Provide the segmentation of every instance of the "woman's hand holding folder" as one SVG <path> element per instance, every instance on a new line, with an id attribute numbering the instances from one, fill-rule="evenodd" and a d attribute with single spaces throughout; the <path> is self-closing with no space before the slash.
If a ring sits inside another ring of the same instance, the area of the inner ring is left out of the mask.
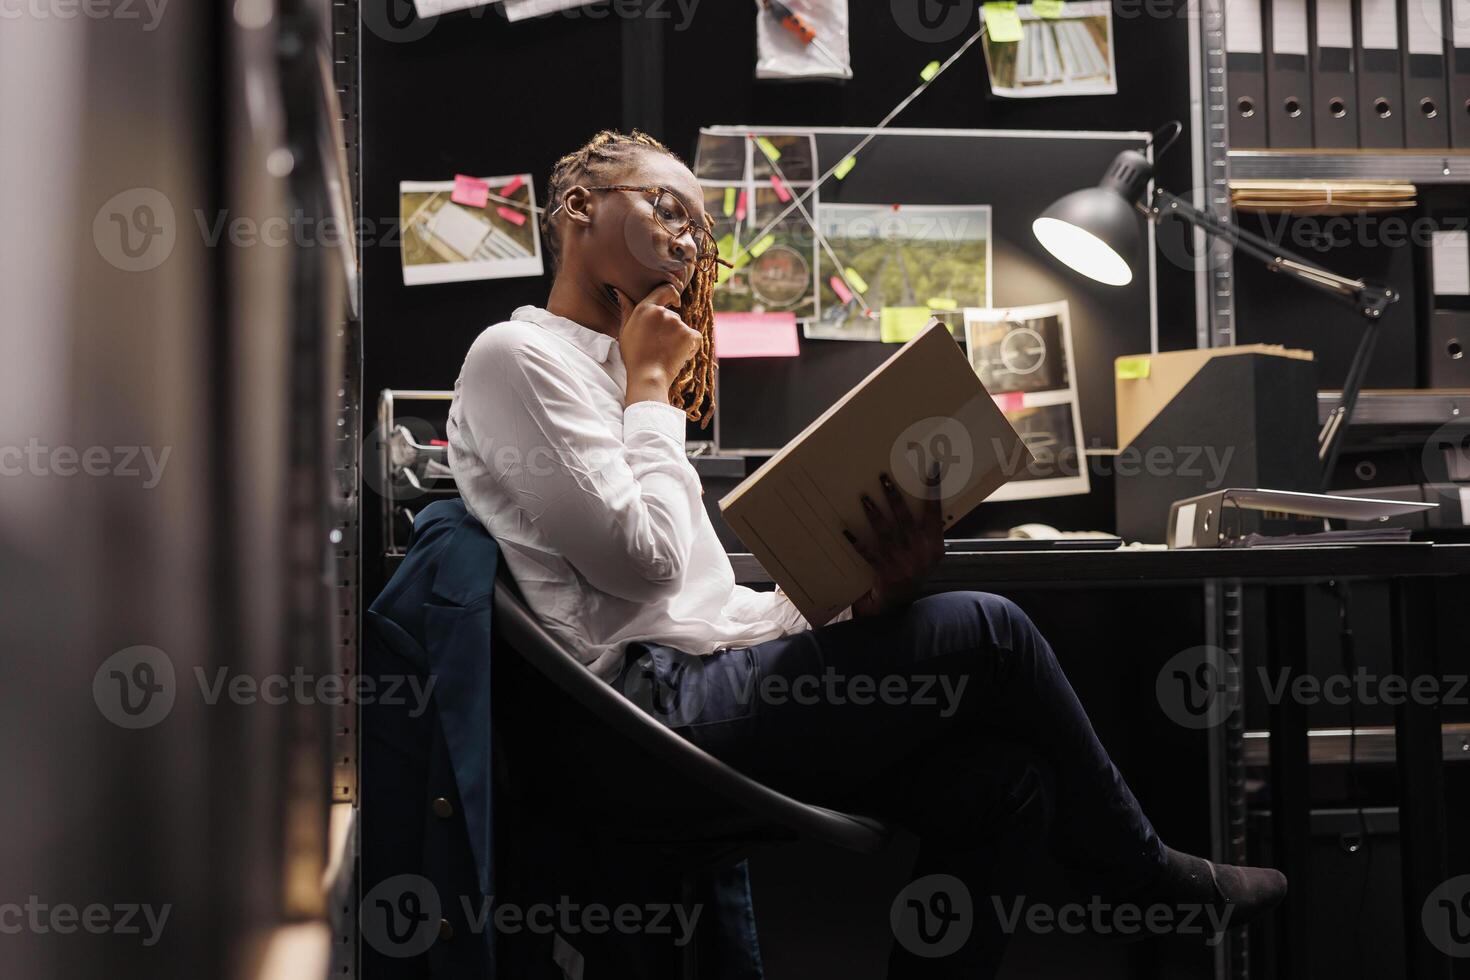
<path id="1" fill-rule="evenodd" d="M 924 501 L 921 517 L 915 521 L 907 500 L 887 473 L 881 473 L 880 479 L 887 505 L 886 511 L 865 494 L 861 496 L 862 505 L 872 528 L 874 544 L 866 544 L 849 530 L 844 528 L 844 534 L 857 551 L 875 570 L 878 580 L 870 592 L 852 605 L 854 618 L 879 615 L 909 603 L 917 596 L 922 583 L 944 555 L 943 520 L 941 502 L 937 494 Z"/>

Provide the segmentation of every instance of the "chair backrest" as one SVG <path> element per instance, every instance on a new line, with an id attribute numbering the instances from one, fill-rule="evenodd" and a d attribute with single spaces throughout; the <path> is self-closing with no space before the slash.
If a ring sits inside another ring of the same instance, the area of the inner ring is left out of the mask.
<path id="1" fill-rule="evenodd" d="M 889 834 L 881 822 L 800 802 L 748 777 L 672 731 L 590 671 L 543 628 L 507 577 L 500 577 L 495 584 L 493 624 L 497 635 L 496 658 L 509 653 L 522 659 L 560 691 L 642 752 L 649 762 L 699 786 L 737 810 L 725 828 L 741 828 L 751 837 L 793 836 L 819 840 L 859 852 L 874 852 L 884 845 Z M 750 819 L 738 819 L 742 812 Z"/>

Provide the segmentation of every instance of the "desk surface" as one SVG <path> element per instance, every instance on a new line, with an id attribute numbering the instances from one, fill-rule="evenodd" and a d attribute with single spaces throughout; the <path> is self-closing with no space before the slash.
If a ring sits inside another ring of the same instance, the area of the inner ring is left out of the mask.
<path id="1" fill-rule="evenodd" d="M 1224 549 L 1013 552 L 1009 553 L 961 552 L 947 554 L 926 584 L 932 589 L 973 588 L 980 584 L 1130 584 L 1144 582 L 1185 582 L 1212 579 L 1272 580 L 1319 579 L 1326 577 L 1378 578 L 1443 575 L 1470 575 L 1470 544 L 1387 543 L 1383 544 L 1264 549 Z M 770 578 L 753 554 L 730 554 L 737 581 L 747 584 L 770 583 Z"/>

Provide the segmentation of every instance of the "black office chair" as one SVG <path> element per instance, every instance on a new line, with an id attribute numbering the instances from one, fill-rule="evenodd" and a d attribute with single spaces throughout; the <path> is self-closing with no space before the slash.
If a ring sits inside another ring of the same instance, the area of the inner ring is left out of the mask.
<path id="1" fill-rule="evenodd" d="M 708 869 L 731 865 L 756 846 L 799 840 L 819 841 L 866 854 L 884 847 L 889 830 L 876 820 L 803 803 L 748 777 L 675 733 L 592 673 L 541 626 L 508 577 L 502 573 L 494 590 L 494 736 L 497 760 L 508 760 L 509 771 L 498 772 L 497 782 L 512 788 L 521 805 L 535 808 L 538 822 L 551 819 L 572 834 L 595 837 L 603 846 L 621 843 L 667 855 L 680 880 L 682 901 L 690 901 L 693 880 Z M 681 951 L 680 974 L 690 980 L 699 972 L 699 953 L 692 942 Z M 514 835 L 496 835 L 513 848 Z"/>

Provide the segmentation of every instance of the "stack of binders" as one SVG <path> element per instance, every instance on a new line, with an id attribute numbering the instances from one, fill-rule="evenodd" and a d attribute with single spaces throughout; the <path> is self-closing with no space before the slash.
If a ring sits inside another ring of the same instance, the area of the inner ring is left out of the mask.
<path id="1" fill-rule="evenodd" d="M 1226 13 L 1225 38 L 1231 147 L 1238 148 L 1470 149 L 1470 0 L 1231 0 Z"/>

